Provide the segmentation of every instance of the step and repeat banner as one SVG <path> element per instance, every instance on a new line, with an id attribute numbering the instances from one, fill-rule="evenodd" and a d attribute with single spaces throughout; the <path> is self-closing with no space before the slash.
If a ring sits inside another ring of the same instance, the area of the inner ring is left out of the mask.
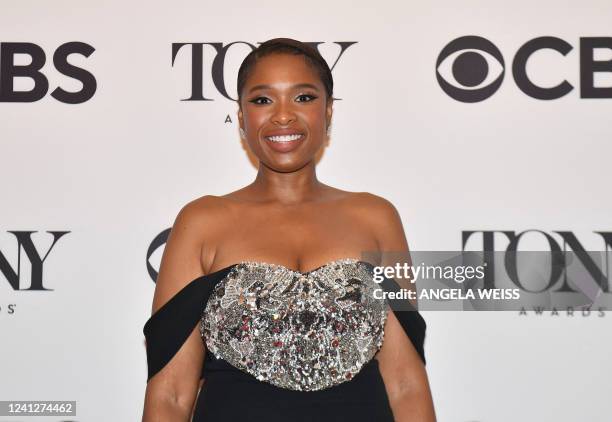
<path id="1" fill-rule="evenodd" d="M 69 416 L 12 416 L 4 409 L 0 421 L 135 421 L 141 418 L 146 382 L 146 359 L 142 327 L 150 315 L 155 279 L 168 232 L 181 206 L 203 195 L 222 195 L 252 182 L 258 166 L 240 139 L 237 126 L 236 79 L 238 67 L 248 52 L 267 39 L 286 36 L 314 44 L 332 68 L 335 100 L 331 139 L 317 168 L 321 181 L 346 190 L 371 192 L 391 200 L 400 213 L 413 251 L 472 251 L 508 254 L 518 251 L 574 251 L 596 284 L 598 300 L 590 305 L 545 306 L 537 303 L 504 312 L 425 310 L 427 369 L 439 422 L 608 421 L 612 348 L 609 280 L 612 251 L 612 24 L 612 2 L 599 0 L 563 4 L 555 1 L 332 2 L 316 0 L 304 3 L 266 2 L 54 1 L 21 0 L 0 3 L 0 401 L 69 401 L 75 411 Z M 569 291 L 562 271 L 533 286 L 525 277 L 517 286 L 526 291 Z M 589 252 L 604 253 L 604 260 L 588 260 Z"/>

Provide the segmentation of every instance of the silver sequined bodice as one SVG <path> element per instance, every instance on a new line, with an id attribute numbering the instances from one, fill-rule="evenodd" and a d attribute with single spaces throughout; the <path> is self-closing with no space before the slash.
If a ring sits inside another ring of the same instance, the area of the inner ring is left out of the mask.
<path id="1" fill-rule="evenodd" d="M 255 262 L 243 262 L 237 265 L 217 284 L 206 305 L 201 320 L 200 331 L 209 353 L 228 362 L 233 366 L 271 384 L 293 390 L 308 391 L 324 389 L 351 379 L 375 354 L 382 344 L 388 307 L 386 301 L 374 298 L 373 291 L 379 287 L 373 280 L 371 269 L 366 263 L 353 259 L 334 261 L 308 273 L 301 273 L 279 265 Z"/>

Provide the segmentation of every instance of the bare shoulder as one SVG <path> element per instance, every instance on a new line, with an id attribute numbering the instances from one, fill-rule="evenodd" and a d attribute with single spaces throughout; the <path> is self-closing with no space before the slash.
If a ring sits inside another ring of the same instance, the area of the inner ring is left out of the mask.
<path id="1" fill-rule="evenodd" d="M 382 221 L 395 220 L 399 220 L 399 214 L 395 206 L 387 199 L 377 195 L 367 192 L 355 192 L 350 195 L 349 200 L 352 206 L 366 218 L 370 220 L 374 223 Z"/>
<path id="2" fill-rule="evenodd" d="M 178 216 L 188 220 L 195 224 L 207 224 L 214 223 L 217 218 L 221 217 L 228 207 L 228 201 L 222 197 L 211 195 L 204 195 L 189 202 L 182 207 L 178 215 Z"/>
<path id="3" fill-rule="evenodd" d="M 357 192 L 350 196 L 351 206 L 358 214 L 359 220 L 372 231 L 381 251 L 402 251 L 407 250 L 407 243 L 401 218 L 399 212 L 392 202 L 385 198 L 368 192 Z"/>
<path id="4" fill-rule="evenodd" d="M 176 216 L 165 245 L 161 260 L 159 272 L 157 277 L 153 303 L 153 310 L 157 309 L 166 302 L 192 280 L 205 274 L 207 270 L 203 258 L 206 254 L 206 250 L 210 249 L 214 250 L 214 230 L 219 227 L 219 222 L 223 215 L 224 201 L 215 196 L 207 195 L 191 201 L 182 206 Z"/>
<path id="5" fill-rule="evenodd" d="M 177 216 L 175 223 L 180 225 L 187 226 L 192 230 L 194 230 L 202 236 L 202 241 L 212 241 L 216 233 L 223 228 L 229 219 L 235 212 L 235 206 L 234 202 L 222 196 L 204 195 L 189 202 L 182 207 Z"/>

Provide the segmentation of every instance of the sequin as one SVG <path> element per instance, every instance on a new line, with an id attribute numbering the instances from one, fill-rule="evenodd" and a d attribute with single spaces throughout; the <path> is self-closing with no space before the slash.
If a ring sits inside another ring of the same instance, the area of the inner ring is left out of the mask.
<path id="1" fill-rule="evenodd" d="M 371 360 L 382 345 L 388 305 L 383 299 L 376 299 L 372 293 L 378 286 L 373 280 L 371 268 L 366 263 L 353 259 L 341 259 L 304 274 L 279 265 L 256 262 L 244 262 L 237 264 L 215 288 L 206 305 L 201 319 L 200 332 L 208 352 L 258 379 L 283 388 L 301 391 L 311 391 L 324 389 L 351 380 L 367 362 Z"/>

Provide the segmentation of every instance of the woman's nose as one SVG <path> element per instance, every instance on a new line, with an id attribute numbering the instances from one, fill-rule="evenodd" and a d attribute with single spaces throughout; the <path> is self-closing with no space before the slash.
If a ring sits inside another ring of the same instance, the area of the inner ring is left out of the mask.
<path id="1" fill-rule="evenodd" d="M 280 125 L 287 125 L 295 121 L 296 118 L 291 106 L 282 102 L 278 102 L 273 114 L 272 119 L 273 122 Z"/>

